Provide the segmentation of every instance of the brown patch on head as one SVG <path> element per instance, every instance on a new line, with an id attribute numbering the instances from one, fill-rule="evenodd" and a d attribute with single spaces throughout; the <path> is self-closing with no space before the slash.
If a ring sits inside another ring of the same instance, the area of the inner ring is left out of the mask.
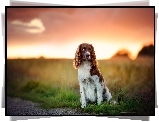
<path id="1" fill-rule="evenodd" d="M 95 51 L 94 52 L 94 47 L 91 45 L 93 44 L 83 43 L 79 45 L 76 51 L 75 56 L 73 63 L 75 69 L 79 68 L 82 62 L 88 60 L 86 61 L 90 61 L 92 63 L 92 67 L 93 66 L 97 65 Z"/>
<path id="2" fill-rule="evenodd" d="M 92 45 L 87 43 L 82 43 L 81 46 L 81 52 L 84 50 L 82 49 L 92 51 Z"/>

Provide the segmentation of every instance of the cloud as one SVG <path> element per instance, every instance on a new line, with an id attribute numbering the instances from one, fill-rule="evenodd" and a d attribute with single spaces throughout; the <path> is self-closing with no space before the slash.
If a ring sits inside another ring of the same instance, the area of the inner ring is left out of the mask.
<path id="1" fill-rule="evenodd" d="M 80 29 L 80 33 L 83 33 L 83 31 L 89 32 L 93 30 L 92 29 L 96 30 L 101 31 L 101 29 L 110 29 L 109 31 L 114 31 L 110 28 L 112 28 L 116 30 L 119 28 L 127 29 L 127 30 L 131 29 L 135 29 L 134 30 L 149 26 L 153 26 L 153 9 L 145 8 L 140 9 L 132 8 L 80 8 L 13 8 L 9 8 L 7 11 L 7 19 L 8 21 L 19 20 L 23 22 L 30 22 L 33 18 L 37 18 L 41 20 L 46 28 L 46 31 L 57 32 L 57 31 L 64 32 L 64 29 L 66 29 L 68 33 L 70 30 L 74 30 L 75 32 Z"/>
<path id="2" fill-rule="evenodd" d="M 25 31 L 31 33 L 43 33 L 41 32 L 45 31 L 45 26 L 44 28 L 43 24 L 40 19 L 35 19 L 31 20 L 31 21 L 27 23 L 28 22 L 23 22 L 18 20 L 12 21 L 11 24 L 16 25 L 23 26 L 24 30 Z"/>

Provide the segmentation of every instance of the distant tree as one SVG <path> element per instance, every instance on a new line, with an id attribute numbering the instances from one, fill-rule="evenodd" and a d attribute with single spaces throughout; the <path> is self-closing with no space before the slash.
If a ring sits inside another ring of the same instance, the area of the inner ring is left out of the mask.
<path id="1" fill-rule="evenodd" d="M 129 58 L 130 54 L 131 53 L 127 50 L 125 49 L 121 49 L 123 50 L 120 50 L 111 57 L 113 58 L 117 58 L 115 57 L 124 58 Z"/>
<path id="2" fill-rule="evenodd" d="M 138 57 L 141 56 L 148 56 L 153 57 L 154 55 L 154 46 L 152 44 L 148 46 L 144 46 L 140 51 L 139 50 Z"/>
<path id="3" fill-rule="evenodd" d="M 45 59 L 45 57 L 44 56 L 40 56 L 39 59 Z"/>

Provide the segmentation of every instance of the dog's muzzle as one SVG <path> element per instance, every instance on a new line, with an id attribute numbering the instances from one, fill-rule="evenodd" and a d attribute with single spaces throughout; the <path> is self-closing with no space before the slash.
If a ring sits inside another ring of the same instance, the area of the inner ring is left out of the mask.
<path id="1" fill-rule="evenodd" d="M 91 57 L 90 52 L 87 52 L 85 53 L 83 58 L 85 59 L 83 60 L 91 60 Z"/>

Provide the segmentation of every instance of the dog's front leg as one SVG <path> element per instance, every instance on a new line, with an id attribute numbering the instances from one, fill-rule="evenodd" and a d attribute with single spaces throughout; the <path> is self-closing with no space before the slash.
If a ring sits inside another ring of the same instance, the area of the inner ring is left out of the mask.
<path id="1" fill-rule="evenodd" d="M 103 100 L 103 95 L 102 97 L 103 90 L 102 85 L 99 83 L 95 84 L 97 85 L 97 104 L 100 105 Z"/>
<path id="2" fill-rule="evenodd" d="M 87 107 L 86 106 L 86 100 L 83 86 L 80 85 L 80 90 L 81 100 L 80 98 L 81 104 L 81 108 Z"/>

